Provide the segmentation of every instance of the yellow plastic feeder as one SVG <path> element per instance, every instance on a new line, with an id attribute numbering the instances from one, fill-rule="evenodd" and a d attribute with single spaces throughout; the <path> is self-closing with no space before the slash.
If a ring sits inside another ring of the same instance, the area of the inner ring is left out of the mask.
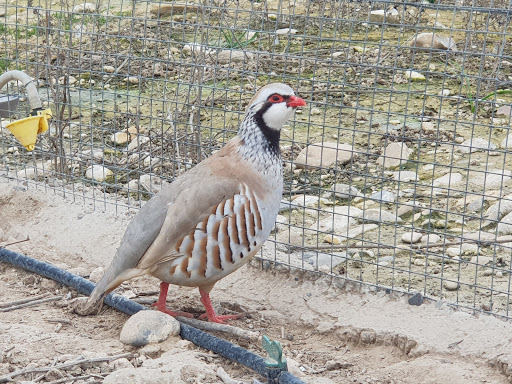
<path id="1" fill-rule="evenodd" d="M 48 120 L 52 117 L 52 113 L 50 109 L 42 110 L 42 104 L 35 85 L 32 78 L 23 72 L 15 70 L 4 73 L 0 77 L 0 89 L 10 81 L 18 81 L 22 82 L 26 89 L 30 106 L 32 111 L 31 116 L 10 123 L 6 126 L 23 146 L 29 151 L 34 150 L 38 134 L 42 133 L 48 130 Z M 9 111 L 12 103 L 4 103 Z M 15 109 L 15 102 L 12 107 Z"/>
<path id="2" fill-rule="evenodd" d="M 37 111 L 36 115 L 21 119 L 10 123 L 6 126 L 23 146 L 29 151 L 31 151 L 35 148 L 35 144 L 37 139 L 37 135 L 48 130 L 48 121 L 52 116 L 50 109 Z"/>

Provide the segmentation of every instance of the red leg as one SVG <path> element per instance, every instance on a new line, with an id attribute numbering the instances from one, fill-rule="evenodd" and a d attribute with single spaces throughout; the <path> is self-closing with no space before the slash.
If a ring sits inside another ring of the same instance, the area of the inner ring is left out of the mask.
<path id="1" fill-rule="evenodd" d="M 155 307 L 158 310 L 171 316 L 175 317 L 180 316 L 192 318 L 195 316 L 187 312 L 176 311 L 176 312 L 167 309 L 166 304 L 167 296 L 168 292 L 169 284 L 165 282 L 161 282 L 160 287 L 160 292 L 158 301 L 151 306 Z"/>
<path id="2" fill-rule="evenodd" d="M 201 301 L 206 309 L 206 313 L 200 316 L 200 318 L 207 317 L 209 322 L 213 322 L 222 324 L 226 324 L 225 320 L 237 319 L 244 315 L 243 314 L 231 315 L 217 315 L 213 309 L 209 295 L 209 292 L 204 290 L 200 288 Z"/>

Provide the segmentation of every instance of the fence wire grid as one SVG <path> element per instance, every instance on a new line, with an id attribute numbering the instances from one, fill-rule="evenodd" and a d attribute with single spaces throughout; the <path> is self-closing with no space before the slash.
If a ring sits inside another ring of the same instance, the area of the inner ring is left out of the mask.
<path id="1" fill-rule="evenodd" d="M 511 116 L 512 86 L 511 1 L 473 0 L 409 2 L 393 1 L 300 0 L 167 2 L 126 0 L 64 1 L 10 0 L 0 6 L 0 73 L 18 68 L 33 77 L 45 106 L 53 110 L 50 130 L 39 136 L 35 151 L 27 152 L 5 127 L 7 123 L 27 116 L 30 111 L 23 86 L 13 81 L 0 92 L 20 97 L 19 107 L 0 122 L 0 177 L 30 188 L 69 195 L 75 199 L 93 201 L 98 208 L 106 204 L 137 207 L 168 182 L 220 148 L 235 134 L 248 102 L 259 87 L 271 82 L 286 82 L 309 102 L 282 131 L 285 192 L 277 225 L 259 256 L 268 262 L 334 276 L 342 281 L 357 281 L 376 289 L 416 293 L 466 309 L 512 318 L 511 296 L 512 228 Z"/>

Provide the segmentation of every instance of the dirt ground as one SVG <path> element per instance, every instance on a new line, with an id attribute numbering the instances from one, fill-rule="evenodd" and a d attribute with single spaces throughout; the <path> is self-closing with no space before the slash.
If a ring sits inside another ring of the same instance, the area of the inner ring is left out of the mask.
<path id="1" fill-rule="evenodd" d="M 512 383 L 512 323 L 483 315 L 476 317 L 437 303 L 427 303 L 419 307 L 408 305 L 405 297 L 367 291 L 314 275 L 271 269 L 262 272 L 261 261 L 256 260 L 218 283 L 212 294 L 213 304 L 222 312 L 223 308 L 247 311 L 246 318 L 231 322 L 236 326 L 257 331 L 281 342 L 291 371 L 308 383 Z M 152 382 L 149 372 L 163 362 L 176 365 L 174 383 L 222 383 L 215 373 L 220 366 L 233 378 L 248 383 L 254 378 L 264 380 L 250 370 L 176 339 L 169 340 L 157 346 L 138 348 L 125 346 L 119 340 L 119 333 L 128 316 L 106 307 L 98 316 L 81 317 L 70 311 L 77 293 L 48 280 L 0 262 L 0 310 L 7 303 L 39 295 L 64 296 L 61 300 L 0 313 L 0 378 L 10 372 L 31 367 L 33 372 L 13 378 L 15 382 L 36 382 L 115 383 L 113 372 L 143 372 L 144 382 Z M 77 201 L 9 182 L 0 176 L 0 245 L 30 237 L 29 241 L 7 246 L 10 249 L 86 276 L 99 267 L 108 266 L 126 226 L 134 212 L 115 212 L 114 207 L 94 207 L 90 201 Z M 202 309 L 196 289 L 174 287 L 170 292 L 169 307 L 199 313 Z M 158 281 L 147 277 L 123 284 L 117 292 L 131 298 L 156 296 Z M 68 362 L 81 357 L 90 358 L 130 354 L 114 363 L 96 362 L 43 372 L 33 369 Z M 260 354 L 264 353 L 260 344 L 240 339 L 228 339 Z"/>

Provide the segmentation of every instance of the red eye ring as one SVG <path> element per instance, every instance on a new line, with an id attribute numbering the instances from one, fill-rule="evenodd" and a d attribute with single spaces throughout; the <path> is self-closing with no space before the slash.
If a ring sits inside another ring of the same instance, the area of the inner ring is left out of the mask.
<path id="1" fill-rule="evenodd" d="M 268 99 L 269 102 L 274 103 L 280 103 L 284 101 L 284 98 L 280 95 L 276 94 L 272 94 Z"/>

